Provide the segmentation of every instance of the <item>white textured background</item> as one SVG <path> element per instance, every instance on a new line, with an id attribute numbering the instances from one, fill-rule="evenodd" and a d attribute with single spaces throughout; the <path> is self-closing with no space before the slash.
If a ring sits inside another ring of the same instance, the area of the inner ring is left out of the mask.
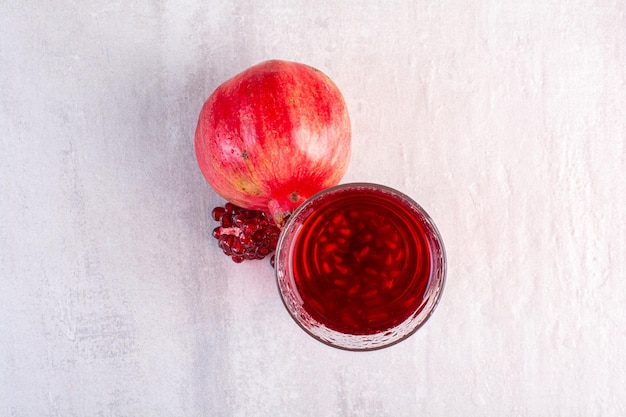
<path id="1" fill-rule="evenodd" d="M 335 1 L 65 1 L 0 0 L 0 416 L 626 416 L 626 174 L 626 4 L 623 0 Z M 353 160 L 344 181 L 374 181 L 398 188 L 417 199 L 435 218 L 447 244 L 450 274 L 441 304 L 429 323 L 410 339 L 394 347 L 371 353 L 350 353 L 323 346 L 301 331 L 284 310 L 267 262 L 236 265 L 219 253 L 210 236 L 209 209 L 222 202 L 206 185 L 196 165 L 192 143 L 199 107 L 218 84 L 249 66 L 269 58 L 296 60 L 318 67 L 336 81 L 347 99 L 353 123 Z"/>

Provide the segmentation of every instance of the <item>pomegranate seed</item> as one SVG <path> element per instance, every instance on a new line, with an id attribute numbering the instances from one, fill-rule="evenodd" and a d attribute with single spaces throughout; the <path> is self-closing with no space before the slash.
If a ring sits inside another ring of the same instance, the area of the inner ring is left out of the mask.
<path id="1" fill-rule="evenodd" d="M 334 284 L 338 286 L 344 286 L 348 284 L 348 281 L 344 279 L 339 278 L 335 278 L 333 281 Z"/>
<path id="2" fill-rule="evenodd" d="M 271 249 L 267 247 L 261 246 L 256 249 L 256 254 L 262 256 L 260 257 L 264 257 L 270 254 L 272 251 Z"/>
<path id="3" fill-rule="evenodd" d="M 211 213 L 213 219 L 221 224 L 212 230 L 212 235 L 218 242 L 218 246 L 224 254 L 231 257 L 234 262 L 240 263 L 245 260 L 262 259 L 275 252 L 280 230 L 268 213 L 258 210 L 245 209 L 228 202 L 222 207 L 215 207 Z M 274 255 L 269 263 L 274 267 Z"/>
<path id="4" fill-rule="evenodd" d="M 343 275 L 347 275 L 350 271 L 350 269 L 346 266 L 342 264 L 337 264 L 336 263 L 335 268 L 339 273 Z"/>
<path id="5" fill-rule="evenodd" d="M 252 235 L 252 239 L 257 242 L 260 242 L 264 240 L 265 236 L 265 230 L 259 230 L 253 233 L 255 234 Z"/>
<path id="6" fill-rule="evenodd" d="M 249 235 L 243 234 L 240 237 L 240 242 L 246 247 L 250 247 L 254 242 L 254 241 Z"/>
<path id="7" fill-rule="evenodd" d="M 364 246 L 358 253 L 359 258 L 361 258 L 365 256 L 369 253 L 370 249 L 370 247 L 368 246 Z"/>
<path id="8" fill-rule="evenodd" d="M 343 227 L 338 230 L 339 233 L 344 236 L 350 236 L 352 232 L 350 232 L 352 231 L 348 228 Z"/>
<path id="9" fill-rule="evenodd" d="M 373 288 L 366 291 L 362 293 L 362 298 L 367 299 L 367 298 L 371 298 L 377 295 L 378 292 L 377 289 Z"/>
<path id="10" fill-rule="evenodd" d="M 335 243 L 329 243 L 325 245 L 324 245 L 321 250 L 323 254 L 330 254 L 334 253 L 338 248 L 339 250 L 339 245 Z"/>
<path id="11" fill-rule="evenodd" d="M 219 221 L 226 211 L 223 207 L 215 207 L 212 211 L 212 217 L 215 221 Z"/>
<path id="12" fill-rule="evenodd" d="M 352 296 L 358 293 L 361 287 L 361 285 L 357 283 L 358 284 L 353 285 L 347 292 L 348 295 Z"/>
<path id="13" fill-rule="evenodd" d="M 233 222 L 232 218 L 229 214 L 229 212 L 226 212 L 224 216 L 222 216 L 221 220 L 221 224 L 223 228 L 231 227 L 233 226 Z"/>
<path id="14" fill-rule="evenodd" d="M 393 250 L 398 249 L 399 245 L 396 241 L 392 240 L 388 240 L 385 242 L 388 248 Z"/>

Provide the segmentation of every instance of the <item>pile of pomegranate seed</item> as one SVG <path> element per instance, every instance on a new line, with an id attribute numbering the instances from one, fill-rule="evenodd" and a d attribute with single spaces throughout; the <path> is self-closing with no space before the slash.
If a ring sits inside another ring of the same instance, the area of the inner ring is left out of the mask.
<path id="1" fill-rule="evenodd" d="M 247 259 L 262 259 L 275 252 L 280 230 L 271 217 L 265 211 L 245 209 L 228 202 L 222 207 L 215 207 L 212 211 L 212 218 L 221 224 L 213 230 L 212 236 L 218 240 L 218 245 L 226 255 L 231 257 L 234 262 L 240 263 Z M 273 267 L 274 256 L 269 260 Z"/>

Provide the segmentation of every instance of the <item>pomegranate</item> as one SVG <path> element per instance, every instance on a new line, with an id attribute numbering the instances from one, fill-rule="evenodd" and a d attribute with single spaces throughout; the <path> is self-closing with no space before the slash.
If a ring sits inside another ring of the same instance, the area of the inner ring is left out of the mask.
<path id="1" fill-rule="evenodd" d="M 221 224 L 213 230 L 212 234 L 218 241 L 218 245 L 226 256 L 230 256 L 234 262 L 240 263 L 247 259 L 262 259 L 275 252 L 280 232 L 278 227 L 265 212 L 261 211 L 241 208 L 229 202 L 222 206 L 215 207 L 212 211 L 212 218 Z M 273 256 L 271 262 L 273 267 Z"/>
<path id="2" fill-rule="evenodd" d="M 238 207 L 267 212 L 278 226 L 282 227 L 287 217 L 303 202 L 317 192 L 339 183 L 347 168 L 350 156 L 351 126 L 345 102 L 337 86 L 322 72 L 304 64 L 277 60 L 271 60 L 253 66 L 220 85 L 202 106 L 195 135 L 195 150 L 200 170 L 217 194 Z"/>

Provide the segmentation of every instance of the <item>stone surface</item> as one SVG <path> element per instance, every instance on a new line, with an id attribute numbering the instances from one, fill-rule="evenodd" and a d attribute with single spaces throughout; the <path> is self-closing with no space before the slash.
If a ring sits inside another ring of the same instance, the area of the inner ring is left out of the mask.
<path id="1" fill-rule="evenodd" d="M 626 246 L 625 241 L 626 143 L 626 3 L 617 0 L 353 1 L 220 1 L 50 2 L 3 0 L 0 4 L 0 336 L 0 416 L 25 416 L 482 416 L 618 416 L 626 414 Z M 267 261 L 235 265 L 218 251 L 210 237 L 210 208 L 223 202 L 206 185 L 196 165 L 191 142 L 201 104 L 218 84 L 247 67 L 269 58 L 291 59 L 316 66 L 334 79 L 346 96 L 354 131 L 353 160 L 344 181 L 372 181 L 396 187 L 417 199 L 437 222 L 448 247 L 449 271 L 444 297 L 432 319 L 415 336 L 390 349 L 369 353 L 350 353 L 323 346 L 300 330 L 283 308 Z"/>

